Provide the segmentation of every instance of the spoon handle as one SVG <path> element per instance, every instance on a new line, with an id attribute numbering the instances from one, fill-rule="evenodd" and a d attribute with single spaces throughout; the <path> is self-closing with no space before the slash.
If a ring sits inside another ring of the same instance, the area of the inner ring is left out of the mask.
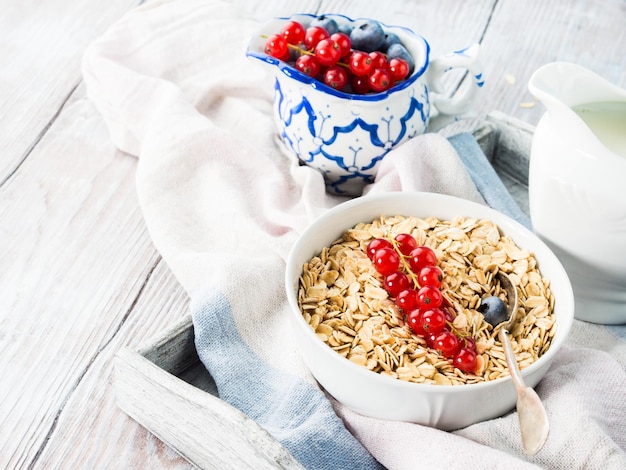
<path id="1" fill-rule="evenodd" d="M 508 334 L 508 330 L 504 327 L 502 327 L 499 332 L 499 338 L 503 346 L 505 357 L 510 375 L 517 390 L 519 392 L 526 387 L 517 364 L 517 363 Z"/>
<path id="2" fill-rule="evenodd" d="M 504 348 L 505 357 L 510 374 L 518 395 L 517 404 L 517 409 L 523 446 L 526 453 L 530 455 L 536 454 L 543 446 L 547 438 L 549 431 L 549 424 L 546 411 L 540 399 L 534 390 L 530 387 L 526 386 L 520 373 L 510 340 L 508 336 L 508 331 L 504 327 L 499 330 L 499 338 Z"/>

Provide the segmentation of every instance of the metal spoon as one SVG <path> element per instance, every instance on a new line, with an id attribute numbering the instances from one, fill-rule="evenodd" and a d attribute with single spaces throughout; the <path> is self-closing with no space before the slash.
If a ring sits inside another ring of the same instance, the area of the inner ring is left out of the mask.
<path id="1" fill-rule="evenodd" d="M 497 272 L 501 288 L 505 290 L 507 295 L 508 322 L 501 327 L 498 337 L 503 345 L 506 360 L 517 394 L 517 409 L 522 441 L 525 452 L 529 455 L 534 455 L 543 447 L 549 432 L 549 424 L 546 411 L 539 397 L 533 388 L 526 386 L 519 370 L 508 334 L 516 320 L 518 308 L 518 300 L 517 289 L 508 275 L 502 272 Z"/>

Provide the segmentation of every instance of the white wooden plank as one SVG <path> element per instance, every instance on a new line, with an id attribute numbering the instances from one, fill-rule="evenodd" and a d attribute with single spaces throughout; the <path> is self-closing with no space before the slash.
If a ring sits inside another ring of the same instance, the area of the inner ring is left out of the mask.
<path id="1" fill-rule="evenodd" d="M 52 2 L 17 2 L 10 0 L 1 0 L 0 5 L 0 64 L 0 137 L 0 183 L 13 173 L 30 152 L 81 80 L 80 67 L 84 48 L 104 31 L 107 26 L 138 2 L 135 0 L 116 0 L 109 2 L 70 0 L 56 0 Z"/>
<path id="2" fill-rule="evenodd" d="M 103 344 L 62 409 L 48 441 L 37 460 L 37 466 L 41 468 L 172 468 L 183 469 L 192 467 L 181 456 L 121 410 L 116 402 L 115 391 L 114 356 L 123 348 L 136 348 L 172 325 L 187 313 L 188 299 L 164 263 L 159 263 L 152 273 L 132 310 L 108 343 Z M 108 312 L 113 317 L 115 312 Z"/>
<path id="3" fill-rule="evenodd" d="M 0 367 L 0 467 L 81 468 L 188 468 L 189 464 L 125 414 L 113 403 L 112 361 L 116 351 L 127 345 L 133 346 L 165 328 L 186 313 L 187 297 L 153 248 L 134 195 L 134 159 L 114 151 L 99 116 L 85 99 L 80 84 L 80 58 L 84 47 L 137 1 L 121 0 L 106 2 L 61 0 L 53 2 L 15 2 L 0 0 L 0 60 L 0 214 L 0 341 L 4 357 Z M 408 25 L 429 39 L 435 56 L 482 39 L 487 88 L 480 106 L 481 117 L 497 109 L 534 125 L 543 112 L 542 107 L 524 108 L 519 104 L 533 101 L 525 88 L 529 75 L 541 64 L 555 60 L 572 60 L 594 70 L 620 86 L 626 86 L 626 71 L 623 60 L 625 11 L 621 0 L 591 1 L 517 2 L 513 0 L 456 2 L 452 0 L 366 2 L 350 1 L 235 1 L 245 15 L 263 19 L 298 12 L 336 12 L 354 16 L 372 16 L 389 23 Z"/>
<path id="4" fill-rule="evenodd" d="M 0 220 L 5 221 L 0 236 L 0 283 L 3 287 L 0 299 L 0 324 L 3 358 L 0 362 L 2 421 L 0 428 L 0 468 L 26 465 L 40 453 L 58 422 L 59 416 L 101 351 L 118 333 L 119 328 L 160 258 L 152 245 L 138 206 L 134 185 L 135 158 L 116 153 L 109 141 L 103 123 L 90 102 L 78 98 L 70 103 L 53 126 L 13 177 L 0 188 Z"/>
<path id="5" fill-rule="evenodd" d="M 540 0 L 530 0 L 522 2 L 514 0 L 501 0 L 497 4 L 482 43 L 483 63 L 485 71 L 485 92 L 481 107 L 481 117 L 495 110 L 535 126 L 546 109 L 540 103 L 536 103 L 527 88 L 528 81 L 533 72 L 543 64 L 556 61 L 568 61 L 577 63 L 592 70 L 619 86 L 626 88 L 626 27 L 626 9 L 622 0 L 593 1 L 580 1 L 558 0 L 547 2 Z"/>
<path id="6" fill-rule="evenodd" d="M 270 0 L 266 1 L 252 0 L 235 0 L 233 2 L 245 17 L 252 18 L 262 22 L 277 17 L 284 17 L 298 13 L 310 13 L 317 14 L 319 11 L 320 0 Z"/>

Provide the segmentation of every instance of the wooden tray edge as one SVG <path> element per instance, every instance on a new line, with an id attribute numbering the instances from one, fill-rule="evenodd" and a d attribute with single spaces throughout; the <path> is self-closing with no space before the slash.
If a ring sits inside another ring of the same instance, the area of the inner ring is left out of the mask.
<path id="1" fill-rule="evenodd" d="M 166 370 L 167 364 L 154 363 L 137 351 L 125 348 L 118 351 L 115 360 L 115 388 L 117 405 L 127 414 L 175 450 L 192 464 L 200 468 L 250 468 L 255 469 L 302 468 L 298 461 L 276 440 L 254 421 L 241 412 L 217 397 L 183 381 Z M 182 345 L 189 342 L 189 337 L 193 338 L 193 327 L 189 318 L 185 318 L 154 340 L 156 348 L 170 343 Z M 148 342 L 140 351 L 151 353 Z M 195 350 L 191 340 L 191 347 L 185 346 L 183 351 Z"/>

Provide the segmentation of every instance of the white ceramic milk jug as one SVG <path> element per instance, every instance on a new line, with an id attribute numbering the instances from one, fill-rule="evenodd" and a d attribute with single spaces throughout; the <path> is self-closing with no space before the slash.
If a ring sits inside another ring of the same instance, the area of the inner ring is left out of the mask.
<path id="1" fill-rule="evenodd" d="M 545 105 L 547 111 L 537 125 L 532 145 L 529 178 L 530 215 L 535 232 L 549 244 L 565 266 L 573 286 L 576 302 L 576 318 L 596 323 L 617 324 L 626 323 L 626 90 L 621 89 L 583 67 L 569 63 L 551 63 L 540 68 L 532 76 L 529 83 L 530 92 Z"/>

